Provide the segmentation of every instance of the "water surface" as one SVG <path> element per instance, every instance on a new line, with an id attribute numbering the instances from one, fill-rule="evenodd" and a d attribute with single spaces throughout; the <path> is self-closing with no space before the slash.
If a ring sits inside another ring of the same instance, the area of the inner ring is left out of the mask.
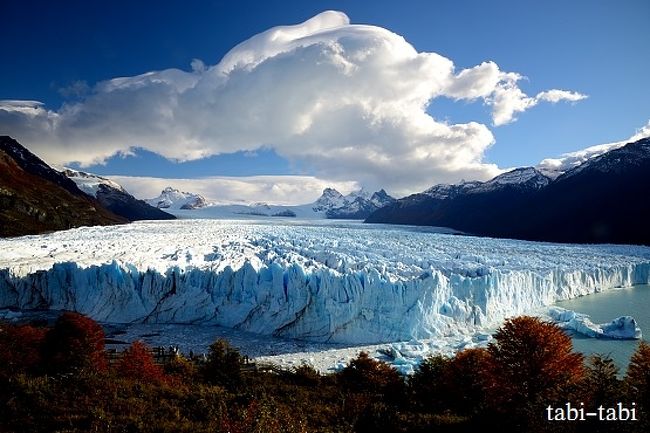
<path id="1" fill-rule="evenodd" d="M 629 288 L 617 289 L 556 303 L 561 307 L 590 315 L 593 323 L 606 323 L 619 316 L 630 315 L 636 319 L 646 341 L 650 340 L 650 285 L 639 285 Z M 578 336 L 573 336 L 574 349 L 587 355 L 595 353 L 611 356 L 622 372 L 626 370 L 628 363 L 638 344 L 637 340 L 617 340 L 595 339 Z"/>

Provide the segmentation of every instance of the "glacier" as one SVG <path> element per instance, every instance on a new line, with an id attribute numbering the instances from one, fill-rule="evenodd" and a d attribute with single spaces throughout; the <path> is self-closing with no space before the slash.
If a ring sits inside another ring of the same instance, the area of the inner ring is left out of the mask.
<path id="1" fill-rule="evenodd" d="M 180 220 L 172 221 L 144 221 L 116 227 L 85 227 L 42 235 L 0 239 L 0 308 L 76 310 L 99 321 L 121 323 L 155 323 L 213 324 L 249 332 L 319 342 L 362 344 L 433 339 L 476 333 L 499 324 L 506 317 L 527 313 L 559 301 L 609 289 L 650 283 L 650 248 L 641 246 L 552 244 L 435 233 L 436 229 L 325 221 L 320 223 L 299 221 L 278 222 L 213 220 Z"/>

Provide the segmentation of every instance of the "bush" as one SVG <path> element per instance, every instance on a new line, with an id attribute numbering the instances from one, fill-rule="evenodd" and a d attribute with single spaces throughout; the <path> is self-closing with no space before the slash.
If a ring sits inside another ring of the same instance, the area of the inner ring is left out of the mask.
<path id="1" fill-rule="evenodd" d="M 46 330 L 28 325 L 21 325 L 17 326 L 3 322 L 0 326 L 0 375 L 11 376 L 23 373 L 35 373 L 39 371 L 42 365 L 41 352 L 41 347 L 45 336 Z"/>
<path id="2" fill-rule="evenodd" d="M 298 385 L 309 386 L 317 386 L 320 382 L 321 376 L 315 368 L 310 365 L 306 364 L 302 364 L 299 366 L 294 368 L 292 372 L 292 378 L 294 383 Z"/>
<path id="3" fill-rule="evenodd" d="M 80 370 L 103 371 L 107 369 L 104 347 L 104 333 L 100 325 L 91 319 L 80 314 L 72 312 L 66 312 L 59 317 L 52 328 L 46 333 L 43 345 L 43 359 L 48 372 L 53 374 L 60 373 L 68 373 Z"/>
<path id="4" fill-rule="evenodd" d="M 206 363 L 202 367 L 201 371 L 204 379 L 207 383 L 224 386 L 230 389 L 237 388 L 242 382 L 242 378 L 241 367 L 243 363 L 243 359 L 238 350 L 230 345 L 225 339 L 219 339 L 210 346 Z"/>
<path id="5" fill-rule="evenodd" d="M 130 346 L 123 354 L 116 366 L 116 371 L 120 376 L 141 381 L 156 382 L 164 381 L 165 376 L 161 367 L 155 364 L 154 359 L 150 351 L 146 345 L 139 341 L 135 341 Z"/>
<path id="6" fill-rule="evenodd" d="M 171 379 L 182 383 L 191 384 L 197 379 L 197 369 L 193 361 L 190 360 L 179 354 L 162 367 L 164 372 Z"/>

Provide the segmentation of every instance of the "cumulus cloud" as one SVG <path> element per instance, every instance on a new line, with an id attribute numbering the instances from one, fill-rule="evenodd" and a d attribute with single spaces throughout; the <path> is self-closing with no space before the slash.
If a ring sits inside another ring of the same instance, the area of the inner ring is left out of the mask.
<path id="1" fill-rule="evenodd" d="M 211 177 L 188 179 L 175 179 L 113 175 L 108 177 L 121 185 L 137 198 L 144 199 L 157 197 L 164 188 L 169 186 L 184 191 L 201 194 L 211 201 L 227 204 L 232 203 L 244 203 L 263 202 L 284 205 L 290 205 L 310 203 L 314 201 L 319 197 L 322 190 L 328 187 L 335 188 L 344 194 L 360 189 L 356 182 L 343 182 L 321 179 L 310 176 L 258 176 L 236 177 Z"/>
<path id="2" fill-rule="evenodd" d="M 562 90 L 548 90 L 530 98 L 518 86 L 519 74 L 503 71 L 492 61 L 458 71 L 451 60 L 435 53 L 419 52 L 400 36 L 380 27 L 351 24 L 346 14 L 328 10 L 298 25 L 275 27 L 238 44 L 214 66 L 194 59 L 190 71 L 170 69 L 100 82 L 78 101 L 66 103 L 56 112 L 32 101 L 0 101 L 0 130 L 17 138 L 48 161 L 61 164 L 75 162 L 85 165 L 104 162 L 108 157 L 138 146 L 176 160 L 191 160 L 222 153 L 254 150 L 265 146 L 322 178 L 357 181 L 370 188 L 382 186 L 397 194 L 424 189 L 434 183 L 473 179 L 487 179 L 501 172 L 496 165 L 483 163 L 484 151 L 495 142 L 489 127 L 477 122 L 451 124 L 434 119 L 425 109 L 437 97 L 468 101 L 483 100 L 491 110 L 495 126 L 514 121 L 516 115 L 541 102 L 577 101 L 585 95 Z"/>
<path id="3" fill-rule="evenodd" d="M 637 141 L 643 138 L 650 137 L 650 119 L 647 124 L 636 130 L 635 134 L 625 140 L 616 142 L 597 145 L 573 152 L 566 153 L 557 158 L 548 158 L 541 161 L 536 167 L 539 171 L 552 178 L 556 178 L 563 173 L 571 169 L 580 165 L 590 159 L 601 155 L 611 150 L 622 147 L 626 144 Z"/>
<path id="4" fill-rule="evenodd" d="M 487 103 L 493 107 L 492 118 L 495 126 L 500 126 L 516 120 L 515 115 L 525 111 L 543 101 L 555 104 L 561 101 L 577 102 L 588 97 L 587 96 L 577 92 L 555 89 L 541 92 L 533 97 L 529 97 L 518 87 L 517 82 L 524 77 L 516 73 L 502 73 L 491 94 L 487 99 Z"/>

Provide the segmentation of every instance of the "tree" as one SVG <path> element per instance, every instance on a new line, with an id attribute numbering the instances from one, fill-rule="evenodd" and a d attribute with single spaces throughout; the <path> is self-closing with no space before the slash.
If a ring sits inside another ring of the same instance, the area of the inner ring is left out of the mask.
<path id="1" fill-rule="evenodd" d="M 448 407 L 448 403 L 446 386 L 444 378 L 451 362 L 451 358 L 440 355 L 435 355 L 427 358 L 422 361 L 415 370 L 414 374 L 409 378 L 408 383 L 410 389 L 414 396 L 415 403 L 423 410 L 427 412 L 437 412 Z"/>
<path id="2" fill-rule="evenodd" d="M 573 352 L 571 338 L 557 326 L 534 317 L 522 316 L 507 320 L 501 328 L 496 332 L 494 341 L 489 344 L 487 349 L 491 358 L 488 379 L 489 402 L 495 413 L 508 413 L 508 420 L 520 429 L 532 429 L 531 423 L 542 421 L 543 406 L 557 402 L 566 403 L 584 376 L 583 355 Z"/>
<path id="3" fill-rule="evenodd" d="M 365 352 L 361 352 L 355 359 L 351 360 L 348 364 L 338 375 L 339 381 L 346 393 L 344 404 L 344 416 L 355 424 L 355 431 L 361 432 L 372 431 L 394 431 L 394 422 L 396 418 L 396 408 L 398 404 L 404 402 L 404 381 L 395 368 L 383 362 L 373 359 Z"/>
<path id="4" fill-rule="evenodd" d="M 162 369 L 159 365 L 155 364 L 153 356 L 145 344 L 139 341 L 135 341 L 130 346 L 123 354 L 116 367 L 116 371 L 123 377 L 142 381 L 159 382 L 164 380 L 164 374 Z"/>
<path id="5" fill-rule="evenodd" d="M 163 368 L 164 374 L 167 375 L 168 379 L 173 379 L 173 381 L 190 384 L 195 381 L 197 374 L 197 369 L 193 361 L 184 357 L 183 355 L 179 354 L 171 359 L 168 363 L 165 364 Z"/>
<path id="6" fill-rule="evenodd" d="M 457 413 L 466 414 L 470 415 L 481 411 L 486 403 L 486 392 L 489 386 L 489 370 L 491 362 L 491 357 L 488 351 L 482 348 L 473 348 L 458 352 L 451 361 L 445 370 L 443 380 L 451 408 Z"/>
<path id="7" fill-rule="evenodd" d="M 619 369 L 614 363 L 611 357 L 595 354 L 588 359 L 584 388 L 585 388 L 586 400 L 590 403 L 591 407 L 597 407 L 601 405 L 608 407 L 613 407 L 616 402 L 621 401 L 622 393 L 622 386 L 621 382 L 618 378 Z"/>
<path id="8" fill-rule="evenodd" d="M 206 363 L 202 366 L 202 373 L 205 381 L 211 384 L 221 385 L 230 388 L 237 388 L 242 382 L 241 367 L 243 363 L 243 359 L 238 350 L 230 345 L 225 339 L 218 339 L 209 347 L 209 351 Z"/>
<path id="9" fill-rule="evenodd" d="M 0 323 L 0 372 L 9 376 L 14 376 L 20 373 L 36 373 L 42 366 L 41 351 L 41 347 L 46 331 L 45 329 L 27 325 L 15 325 L 7 323 Z"/>
<path id="10" fill-rule="evenodd" d="M 365 352 L 361 352 L 355 359 L 351 360 L 347 366 L 343 369 L 339 375 L 341 381 L 344 387 L 349 390 L 355 392 L 373 394 L 381 394 L 387 396 L 391 399 L 399 398 L 403 391 L 404 381 L 395 368 L 383 362 L 373 359 Z"/>
<path id="11" fill-rule="evenodd" d="M 641 414 L 645 426 L 650 425 L 650 417 L 647 412 L 650 410 L 650 345 L 642 340 L 638 346 L 630 361 L 625 379 L 625 383 L 631 401 L 635 402 L 638 408 L 637 412 Z"/>
<path id="12" fill-rule="evenodd" d="M 92 319 L 75 312 L 66 312 L 59 317 L 52 328 L 46 333 L 43 346 L 43 356 L 48 372 L 53 373 L 67 373 L 75 371 L 104 371 L 108 367 L 105 356 L 104 333 L 100 325 Z"/>

